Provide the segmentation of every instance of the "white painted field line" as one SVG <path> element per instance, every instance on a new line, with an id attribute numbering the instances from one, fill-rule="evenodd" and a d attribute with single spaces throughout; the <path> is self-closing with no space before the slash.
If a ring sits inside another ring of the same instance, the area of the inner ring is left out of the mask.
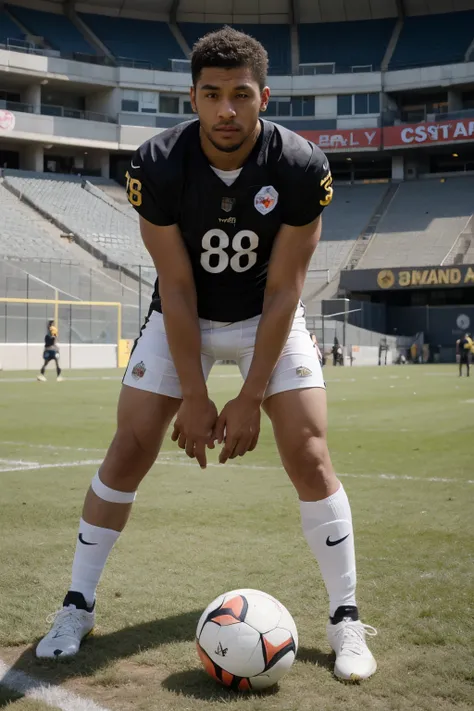
<path id="1" fill-rule="evenodd" d="M 434 483 L 474 484 L 474 480 L 466 480 L 454 478 L 432 477 L 421 477 L 388 473 L 373 474 L 355 473 L 338 473 L 338 476 L 344 477 L 383 480 L 427 482 Z M 8 473 L 18 471 L 31 471 L 47 469 L 55 469 L 80 467 L 85 466 L 100 465 L 103 460 L 84 460 L 50 463 L 28 462 L 24 461 L 14 466 L 7 468 L 0 467 L 0 473 Z M 195 462 L 184 459 L 184 454 L 169 452 L 163 452 L 153 466 L 158 466 L 162 463 L 173 466 L 198 468 Z M 263 471 L 282 471 L 282 467 L 269 465 L 234 464 L 228 461 L 225 466 L 217 463 L 207 463 L 208 468 L 227 468 Z M 169 453 L 175 456 L 164 456 Z M 10 460 L 0 460 L 6 462 Z"/>
<path id="2" fill-rule="evenodd" d="M 474 484 L 474 480 L 466 480 L 451 478 L 430 477 L 428 478 L 405 475 L 390 474 L 388 473 L 374 474 L 338 473 L 338 476 L 344 477 L 374 479 L 391 480 L 400 480 L 439 483 L 451 483 Z M 207 466 L 211 468 L 219 468 L 222 470 L 226 467 L 241 469 L 259 470 L 266 471 L 282 471 L 282 467 L 274 466 L 250 465 L 243 464 L 241 465 L 228 462 L 224 466 L 216 463 L 208 463 Z M 172 458 L 160 457 L 155 464 L 155 466 L 163 462 L 169 465 L 176 466 L 197 467 L 197 464 L 192 461 L 180 461 Z"/>
<path id="3" fill-rule="evenodd" d="M 84 381 L 88 382 L 97 381 L 119 381 L 122 379 L 122 375 L 99 376 L 78 376 L 68 375 L 68 371 L 64 371 L 64 381 Z M 32 374 L 30 377 L 0 377 L 0 384 L 13 383 L 31 383 L 36 382 L 36 375 Z M 209 377 L 218 379 L 221 378 L 243 378 L 239 373 L 228 373 L 230 374 L 211 373 Z M 48 382 L 55 384 L 55 376 L 52 376 Z M 45 387 L 46 383 L 42 382 L 39 387 Z"/>
<path id="4" fill-rule="evenodd" d="M 105 448 L 95 448 L 77 447 L 61 445 L 47 444 L 37 444 L 28 442 L 20 441 L 0 441 L 0 445 L 27 447 L 36 449 L 59 450 L 79 452 L 105 452 Z"/>
<path id="5" fill-rule="evenodd" d="M 123 376 L 81 376 L 71 377 L 67 375 L 67 371 L 65 371 L 64 380 L 67 381 L 120 381 Z M 36 382 L 36 375 L 32 375 L 31 377 L 18 377 L 16 378 L 0 377 L 0 384 L 11 383 L 21 383 Z M 55 377 L 51 377 L 50 382 L 56 385 Z M 39 387 L 44 387 L 48 384 L 43 383 L 39 384 Z M 56 387 L 60 387 L 58 383 Z"/>
<path id="6" fill-rule="evenodd" d="M 49 706 L 60 709 L 63 711 L 108 711 L 105 707 L 101 706 L 89 699 L 81 697 L 73 693 L 60 688 L 60 687 L 43 682 L 30 676 L 23 672 L 14 670 L 10 667 L 0 660 L 0 684 L 15 692 L 22 694 L 27 698 L 35 699 Z"/>
<path id="7" fill-rule="evenodd" d="M 41 463 L 22 460 L 4 459 L 0 459 L 0 473 L 4 472 L 17 471 L 25 471 L 29 469 L 35 469 L 39 467 Z"/>
<path id="8" fill-rule="evenodd" d="M 21 459 L 20 460 L 10 459 L 0 458 L 0 467 L 2 464 L 13 465 L 17 465 L 32 464 L 36 465 L 37 463 L 26 462 L 25 460 Z"/>
<path id="9" fill-rule="evenodd" d="M 70 468 L 93 465 L 97 466 L 101 464 L 103 460 L 101 458 L 96 460 L 85 460 L 68 462 L 50 463 L 23 462 L 22 465 L 15 466 L 7 468 L 0 467 L 0 473 L 7 473 L 19 471 L 33 471 L 45 469 Z"/>

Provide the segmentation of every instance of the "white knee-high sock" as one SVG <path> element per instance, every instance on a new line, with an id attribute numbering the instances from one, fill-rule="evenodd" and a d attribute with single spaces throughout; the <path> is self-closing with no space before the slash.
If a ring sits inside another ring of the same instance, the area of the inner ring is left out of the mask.
<path id="1" fill-rule="evenodd" d="M 339 490 L 328 498 L 319 501 L 309 502 L 300 501 L 300 506 L 303 532 L 310 547 L 318 563 L 328 592 L 330 603 L 330 613 L 332 617 L 339 606 L 355 606 L 356 570 L 354 540 L 350 505 L 342 483 Z"/>
<path id="2" fill-rule="evenodd" d="M 85 522 L 81 517 L 78 537 L 72 570 L 72 579 L 70 590 L 82 593 L 88 605 L 93 605 L 97 586 L 109 555 L 121 532 L 98 527 Z"/>

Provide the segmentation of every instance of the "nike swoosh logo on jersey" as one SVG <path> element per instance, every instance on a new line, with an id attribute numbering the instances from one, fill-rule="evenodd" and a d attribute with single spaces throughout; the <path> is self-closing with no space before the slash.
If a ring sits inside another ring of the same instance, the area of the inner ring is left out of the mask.
<path id="1" fill-rule="evenodd" d="M 133 161 L 131 161 L 131 167 L 134 169 L 139 169 L 140 167 L 140 165 L 135 165 L 134 166 Z"/>
<path id="2" fill-rule="evenodd" d="M 350 534 L 347 534 L 347 535 L 335 541 L 331 541 L 329 535 L 326 540 L 326 545 L 329 546 L 333 546 L 337 545 L 347 539 Z"/>
<path id="3" fill-rule="evenodd" d="M 97 543 L 89 542 L 88 542 L 83 539 L 82 532 L 81 534 L 80 532 L 78 537 L 80 542 L 85 545 L 98 545 Z"/>

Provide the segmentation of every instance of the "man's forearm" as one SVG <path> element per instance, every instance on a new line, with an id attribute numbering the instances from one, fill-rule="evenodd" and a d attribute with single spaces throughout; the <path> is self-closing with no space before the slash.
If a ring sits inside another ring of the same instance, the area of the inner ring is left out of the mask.
<path id="1" fill-rule="evenodd" d="M 170 295 L 162 298 L 162 308 L 168 342 L 178 376 L 180 381 L 183 397 L 207 397 L 207 388 L 202 369 L 201 356 L 201 337 L 195 296 L 184 292 L 174 292 Z"/>
<path id="2" fill-rule="evenodd" d="M 284 291 L 266 295 L 262 314 L 257 332 L 253 358 L 246 380 L 242 388 L 241 393 L 257 399 L 262 400 L 272 374 L 288 338 L 294 318 L 295 311 L 299 301 L 299 295 L 295 292 Z"/>

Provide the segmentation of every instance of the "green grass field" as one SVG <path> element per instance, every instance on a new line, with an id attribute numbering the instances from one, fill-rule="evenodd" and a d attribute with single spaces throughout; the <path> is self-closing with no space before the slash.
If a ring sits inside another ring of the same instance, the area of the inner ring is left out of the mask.
<path id="1" fill-rule="evenodd" d="M 358 564 L 358 599 L 363 621 L 374 625 L 380 633 L 370 644 L 380 666 L 372 680 L 356 686 L 341 684 L 331 674 L 333 660 L 325 636 L 327 602 L 322 580 L 301 533 L 297 498 L 280 465 L 267 420 L 256 452 L 223 468 L 211 452 L 211 466 L 203 472 L 167 439 L 162 457 L 142 485 L 129 525 L 112 554 L 99 589 L 98 629 L 74 660 L 62 663 L 36 662 L 31 646 L 48 628 L 45 618 L 59 606 L 68 584 L 83 496 L 112 435 L 120 380 L 118 372 L 65 372 L 66 381 L 58 385 L 50 371 L 48 384 L 36 383 L 32 373 L 0 373 L 0 660 L 6 665 L 91 700 L 111 711 L 198 711 L 225 707 L 231 711 L 413 711 L 464 711 L 474 706 L 474 379 L 459 379 L 454 366 L 326 369 L 330 407 L 330 444 L 334 463 L 351 499 Z M 280 599 L 292 612 L 300 634 L 300 649 L 294 667 L 272 694 L 242 696 L 220 688 L 200 669 L 193 641 L 196 623 L 203 608 L 220 592 L 239 587 L 261 588 Z M 210 390 L 219 406 L 236 393 L 240 382 L 233 367 L 219 367 L 211 375 Z M 44 711 L 50 707 L 0 685 L 0 707 L 18 711 Z"/>

